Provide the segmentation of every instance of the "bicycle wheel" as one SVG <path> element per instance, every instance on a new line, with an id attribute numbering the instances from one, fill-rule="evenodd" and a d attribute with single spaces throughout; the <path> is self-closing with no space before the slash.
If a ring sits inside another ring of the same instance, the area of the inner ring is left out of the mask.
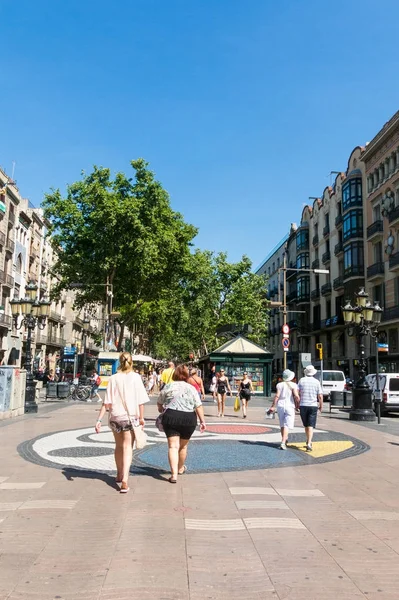
<path id="1" fill-rule="evenodd" d="M 90 388 L 84 387 L 78 387 L 76 391 L 75 392 L 78 400 L 83 401 L 87 400 L 89 398 L 90 394 Z"/>

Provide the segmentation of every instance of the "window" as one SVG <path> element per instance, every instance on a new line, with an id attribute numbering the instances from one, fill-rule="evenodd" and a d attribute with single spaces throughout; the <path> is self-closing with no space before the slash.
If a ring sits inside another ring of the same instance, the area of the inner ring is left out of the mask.
<path id="1" fill-rule="evenodd" d="M 344 277 L 358 276 L 362 276 L 364 273 L 364 266 L 363 243 L 361 242 L 353 242 L 344 248 Z"/>
<path id="2" fill-rule="evenodd" d="M 329 228 L 329 213 L 326 213 L 324 217 L 325 224 L 325 228 Z"/>
<path id="3" fill-rule="evenodd" d="M 342 207 L 344 212 L 353 206 L 362 206 L 362 182 L 361 178 L 355 178 L 357 179 L 352 179 L 345 183 L 342 189 Z"/>
<path id="4" fill-rule="evenodd" d="M 398 305 L 399 303 L 399 277 L 396 277 L 394 281 L 394 291 L 395 305 Z"/>
<path id="5" fill-rule="evenodd" d="M 373 245 L 374 255 L 374 263 L 384 262 L 383 261 L 383 257 L 382 242 L 380 241 Z"/>
<path id="6" fill-rule="evenodd" d="M 342 204 L 343 203 L 339 202 L 337 204 L 337 214 L 338 216 L 342 214 Z"/>
<path id="7" fill-rule="evenodd" d="M 344 241 L 352 237 L 363 237 L 363 212 L 359 209 L 355 209 L 346 214 L 343 219 L 343 241 Z"/>
<path id="8" fill-rule="evenodd" d="M 373 222 L 379 221 L 381 218 L 381 211 L 380 204 L 378 204 L 373 207 Z"/>
<path id="9" fill-rule="evenodd" d="M 398 330 L 396 329 L 392 329 L 388 331 L 388 336 L 389 352 L 392 353 L 396 353 L 398 350 Z"/>
<path id="10" fill-rule="evenodd" d="M 341 259 L 338 263 L 338 273 L 340 277 L 342 277 L 344 272 L 344 263 Z"/>
<path id="11" fill-rule="evenodd" d="M 22 258 L 21 253 L 20 253 L 17 258 L 16 265 L 16 272 L 19 274 L 23 273 L 22 272 Z"/>
<path id="12" fill-rule="evenodd" d="M 383 284 L 379 284 L 381 285 L 374 286 L 372 292 L 372 298 L 374 302 L 379 302 L 380 306 L 383 308 L 385 305 L 385 285 Z"/>
<path id="13" fill-rule="evenodd" d="M 296 239 L 296 245 L 297 251 L 303 250 L 309 248 L 309 231 L 306 229 L 300 229 L 297 234 Z"/>
<path id="14" fill-rule="evenodd" d="M 326 303 L 326 318 L 331 318 L 331 300 L 327 300 Z"/>
<path id="15" fill-rule="evenodd" d="M 298 269 L 306 269 L 310 268 L 309 265 L 309 253 L 302 253 L 297 256 L 296 267 Z"/>
<path id="16" fill-rule="evenodd" d="M 303 276 L 303 275 L 298 277 L 297 282 L 297 296 L 298 300 L 305 299 L 309 298 L 310 292 L 310 281 L 309 276 Z"/>

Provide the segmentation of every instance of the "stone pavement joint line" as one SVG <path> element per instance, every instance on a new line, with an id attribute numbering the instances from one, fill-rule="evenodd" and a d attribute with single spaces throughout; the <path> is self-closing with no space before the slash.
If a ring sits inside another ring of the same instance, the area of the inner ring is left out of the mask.
<path id="1" fill-rule="evenodd" d="M 23 503 L 24 502 L 11 502 L 7 503 L 0 503 L 0 512 L 5 511 L 13 511 L 18 509 Z"/>
<path id="2" fill-rule="evenodd" d="M 191 529 L 211 531 L 223 531 L 244 530 L 245 528 L 243 521 L 241 519 L 219 520 L 205 520 L 189 519 L 185 519 L 185 525 L 186 529 Z"/>
<path id="3" fill-rule="evenodd" d="M 9 482 L 7 483 L 0 483 L 0 490 L 21 490 L 38 489 L 42 488 L 45 484 L 45 482 L 41 482 L 19 483 L 13 483 Z"/>
<path id="4" fill-rule="evenodd" d="M 261 509 L 278 509 L 289 510 L 288 506 L 285 502 L 281 501 L 236 501 L 236 505 L 238 509 L 243 510 L 256 509 L 260 508 Z"/>
<path id="5" fill-rule="evenodd" d="M 23 504 L 18 510 L 33 509 L 73 509 L 78 501 L 76 500 L 60 500 L 54 499 L 52 500 L 38 500 L 28 501 Z"/>
<path id="6" fill-rule="evenodd" d="M 229 490 L 232 495 L 248 495 L 252 494 L 259 495 L 277 495 L 277 492 L 273 488 L 267 487 L 230 487 Z"/>
<path id="7" fill-rule="evenodd" d="M 355 519 L 360 520 L 382 520 L 395 521 L 399 521 L 399 512 L 375 511 L 348 511 Z"/>
<path id="8" fill-rule="evenodd" d="M 318 489 L 300 490 L 288 489 L 276 489 L 277 493 L 281 496 L 292 497 L 319 497 L 326 496 Z"/>
<path id="9" fill-rule="evenodd" d="M 297 529 L 306 529 L 305 525 L 298 519 L 294 518 L 276 518 L 272 517 L 268 518 L 264 518 L 244 518 L 244 522 L 247 528 L 247 529 L 270 528 L 278 529 L 282 528 Z"/>

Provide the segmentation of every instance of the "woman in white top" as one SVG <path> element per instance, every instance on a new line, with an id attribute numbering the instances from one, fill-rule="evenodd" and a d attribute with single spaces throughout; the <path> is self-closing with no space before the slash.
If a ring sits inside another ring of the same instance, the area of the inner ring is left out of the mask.
<path id="1" fill-rule="evenodd" d="M 273 413 L 276 409 L 276 404 L 280 424 L 282 440 L 281 441 L 280 449 L 285 450 L 288 438 L 289 429 L 293 429 L 295 417 L 295 409 L 299 404 L 299 394 L 297 384 L 292 382 L 296 374 L 288 369 L 286 369 L 282 374 L 282 382 L 277 384 L 276 393 L 273 403 L 270 409 Z"/>
<path id="2" fill-rule="evenodd" d="M 116 481 L 121 493 L 129 492 L 128 480 L 132 459 L 134 438 L 133 424 L 144 426 L 144 405 L 149 399 L 140 375 L 133 371 L 133 361 L 130 353 L 125 352 L 120 354 L 118 372 L 110 377 L 105 396 L 95 428 L 98 434 L 101 429 L 101 421 L 107 409 L 109 413 L 109 424 L 115 439 L 115 459 L 117 471 Z"/>

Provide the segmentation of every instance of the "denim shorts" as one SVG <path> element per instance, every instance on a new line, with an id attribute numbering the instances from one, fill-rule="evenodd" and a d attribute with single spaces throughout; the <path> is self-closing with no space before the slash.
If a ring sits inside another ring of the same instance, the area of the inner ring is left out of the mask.
<path id="1" fill-rule="evenodd" d="M 300 414 L 302 421 L 304 427 L 310 427 L 314 428 L 316 425 L 318 406 L 300 406 Z"/>

